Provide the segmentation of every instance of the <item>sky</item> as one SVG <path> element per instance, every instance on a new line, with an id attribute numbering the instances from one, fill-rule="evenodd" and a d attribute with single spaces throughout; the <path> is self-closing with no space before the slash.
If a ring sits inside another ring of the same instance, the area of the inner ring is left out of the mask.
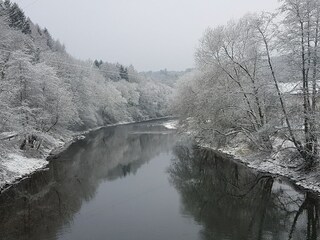
<path id="1" fill-rule="evenodd" d="M 46 27 L 54 38 L 64 43 L 68 52 L 75 57 L 83 60 L 92 59 L 97 59 L 109 62 L 118 62 L 125 65 L 132 65 L 139 71 L 144 71 L 165 69 L 172 70 L 181 70 L 194 67 L 194 53 L 204 32 L 207 27 L 213 27 L 227 23 L 230 19 L 237 19 L 249 12 L 274 11 L 279 5 L 278 0 L 89 0 L 13 0 L 17 2 L 34 23 L 38 23 L 42 27 Z"/>

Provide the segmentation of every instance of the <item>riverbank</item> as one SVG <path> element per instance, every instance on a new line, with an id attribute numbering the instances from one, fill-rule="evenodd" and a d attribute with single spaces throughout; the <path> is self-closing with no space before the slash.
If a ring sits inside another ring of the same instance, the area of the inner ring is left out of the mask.
<path id="1" fill-rule="evenodd" d="M 179 131 L 182 136 L 192 139 L 196 139 L 196 144 L 201 147 L 211 149 L 228 155 L 238 162 L 240 162 L 250 168 L 261 172 L 278 176 L 285 177 L 298 186 L 310 191 L 311 191 L 320 196 L 320 165 L 316 166 L 312 171 L 307 172 L 302 169 L 303 161 L 294 150 L 291 142 L 285 141 L 278 138 L 273 138 L 273 151 L 269 152 L 263 152 L 256 150 L 254 150 L 240 138 L 233 139 L 229 145 L 222 147 L 218 147 L 203 138 L 200 141 L 197 137 L 196 131 L 184 126 L 178 126 L 177 124 L 176 128 L 180 129 Z"/>
<path id="2" fill-rule="evenodd" d="M 39 150 L 31 150 L 27 152 L 19 149 L 19 144 L 21 141 L 18 134 L 12 133 L 4 133 L 2 137 L 6 139 L 1 142 L 1 148 L 4 149 L 0 154 L 0 193 L 4 192 L 12 186 L 29 177 L 36 172 L 46 170 L 50 160 L 57 158 L 62 153 L 66 150 L 75 142 L 84 138 L 89 133 L 107 127 L 124 125 L 138 123 L 161 120 L 163 121 L 172 119 L 174 117 L 164 117 L 162 118 L 150 119 L 134 122 L 121 122 L 104 126 L 102 126 L 79 132 L 64 131 L 63 133 L 45 134 L 41 136 L 44 140 Z"/>
<path id="3" fill-rule="evenodd" d="M 287 178 L 295 184 L 305 189 L 313 192 L 320 196 L 320 176 L 319 172 L 320 170 L 319 166 L 309 172 L 303 171 L 301 168 L 301 164 L 287 162 L 284 158 L 277 157 L 273 157 L 272 154 L 266 156 L 265 154 L 253 153 L 245 155 L 238 154 L 233 150 L 229 148 L 218 149 L 218 150 L 229 155 L 251 168 L 265 173 L 269 173 L 273 175 L 285 177 Z"/>
<path id="4" fill-rule="evenodd" d="M 285 177 L 298 186 L 315 193 L 320 196 L 320 169 L 318 165 L 313 171 L 307 172 L 303 171 L 301 167 L 302 162 L 301 159 L 297 158 L 292 161 L 287 158 L 294 157 L 295 153 L 291 151 L 291 152 L 282 153 L 275 151 L 268 153 L 258 152 L 250 150 L 248 146 L 244 145 L 232 146 L 226 146 L 222 148 L 217 148 L 207 143 L 201 142 L 196 143 L 201 147 L 216 150 L 223 153 L 228 155 L 235 160 L 240 162 L 250 168 L 261 172 L 277 176 Z"/>
<path id="5" fill-rule="evenodd" d="M 29 177 L 29 176 L 38 171 L 45 171 L 49 162 L 48 157 L 54 154 L 58 154 L 66 149 L 74 142 L 79 139 L 80 133 L 74 133 L 70 131 L 65 131 L 64 134 L 56 132 L 52 134 L 39 133 L 39 139 L 42 139 L 33 148 L 29 148 L 26 150 L 21 150 L 20 148 L 22 137 L 17 134 L 12 138 L 1 141 L 1 147 L 2 149 L 0 157 L 0 193 L 4 192 L 13 185 L 18 183 L 22 180 Z"/>

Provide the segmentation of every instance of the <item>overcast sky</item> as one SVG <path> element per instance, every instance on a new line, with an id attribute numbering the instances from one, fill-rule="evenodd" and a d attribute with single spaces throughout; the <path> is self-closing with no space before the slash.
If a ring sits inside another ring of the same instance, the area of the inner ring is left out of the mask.
<path id="1" fill-rule="evenodd" d="M 194 66 L 193 54 L 206 27 L 224 24 L 231 19 L 236 19 L 249 12 L 272 11 L 278 7 L 278 0 L 89 0 L 16 0 L 33 22 L 37 23 L 42 27 L 47 27 L 52 36 L 65 44 L 68 52 L 77 58 L 86 59 L 100 59 L 110 62 L 118 62 L 126 65 L 133 64 L 138 71 L 165 69 L 172 70 L 181 70 Z"/>

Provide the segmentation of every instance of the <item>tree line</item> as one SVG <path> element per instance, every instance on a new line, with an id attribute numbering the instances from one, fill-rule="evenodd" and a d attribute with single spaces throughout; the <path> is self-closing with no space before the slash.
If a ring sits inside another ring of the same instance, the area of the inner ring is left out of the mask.
<path id="1" fill-rule="evenodd" d="M 12 3 L 8 0 L 0 1 L 0 134 L 7 132 L 16 132 L 23 140 L 28 142 L 30 135 L 39 137 L 69 131 L 76 131 L 123 121 L 134 121 L 163 116 L 167 114 L 168 106 L 173 89 L 166 84 L 143 77 L 131 66 L 89 60 L 85 61 L 75 59 L 67 53 L 63 44 L 53 38 L 46 28 L 42 28 L 28 19 L 16 3 Z"/>
<path id="2" fill-rule="evenodd" d="M 319 52 L 319 38 L 320 2 L 316 0 L 280 0 L 281 5 L 276 13 L 249 14 L 236 21 L 231 21 L 226 25 L 207 29 L 201 39 L 195 55 L 197 65 L 197 69 L 180 81 L 175 108 L 180 112 L 182 121 L 189 128 L 193 129 L 197 136 L 208 141 L 212 141 L 217 145 L 223 145 L 229 143 L 236 138 L 240 138 L 253 148 L 265 151 L 273 150 L 274 142 L 278 139 L 282 139 L 286 147 L 295 149 L 304 160 L 307 168 L 312 167 L 318 158 L 319 118 L 318 96 Z"/>

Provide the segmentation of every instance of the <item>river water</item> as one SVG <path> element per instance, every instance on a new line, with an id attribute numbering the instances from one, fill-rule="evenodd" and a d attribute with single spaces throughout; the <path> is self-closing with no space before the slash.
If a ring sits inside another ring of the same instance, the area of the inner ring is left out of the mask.
<path id="1" fill-rule="evenodd" d="M 166 129 L 161 121 L 110 127 L 89 133 L 86 138 L 75 143 L 58 158 L 51 161 L 47 171 L 39 172 L 0 195 L 0 240 L 11 240 L 47 240 L 199 240 L 294 239 L 319 239 L 319 199 L 311 193 L 305 192 L 284 180 L 253 171 L 221 154 L 178 141 L 175 131 Z"/>

